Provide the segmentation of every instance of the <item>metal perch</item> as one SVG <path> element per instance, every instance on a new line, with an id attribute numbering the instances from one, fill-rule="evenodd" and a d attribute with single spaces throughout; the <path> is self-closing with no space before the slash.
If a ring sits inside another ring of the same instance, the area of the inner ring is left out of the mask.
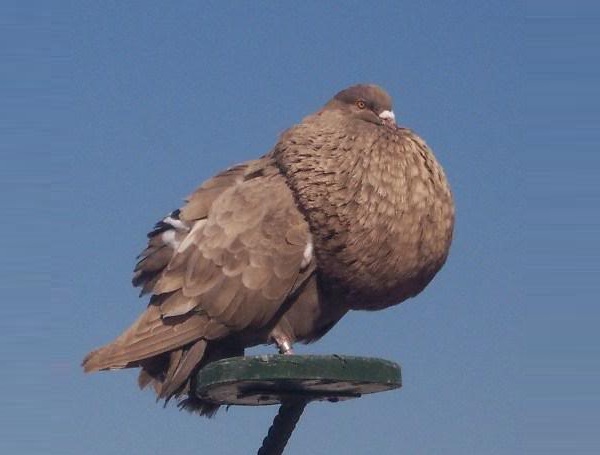
<path id="1" fill-rule="evenodd" d="M 312 401 L 322 401 L 335 402 L 359 397 L 365 394 L 395 389 L 401 387 L 401 377 L 400 368 L 397 364 L 383 359 L 332 355 L 328 356 L 273 355 L 267 356 L 239 357 L 224 359 L 209 364 L 198 373 L 196 384 L 196 395 L 205 400 L 224 405 L 266 405 L 281 404 L 280 409 L 257 455 L 281 455 L 306 405 Z"/>

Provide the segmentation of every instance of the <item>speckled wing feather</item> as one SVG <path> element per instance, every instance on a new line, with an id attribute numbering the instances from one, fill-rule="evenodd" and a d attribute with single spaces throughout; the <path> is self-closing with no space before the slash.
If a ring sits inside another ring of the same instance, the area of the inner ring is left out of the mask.
<path id="1" fill-rule="evenodd" d="M 138 256 L 139 261 L 136 265 L 132 281 L 133 285 L 142 287 L 141 295 L 151 291 L 165 268 L 171 260 L 177 247 L 188 234 L 196 222 L 207 218 L 210 209 L 215 201 L 225 190 L 246 180 L 252 178 L 253 172 L 264 172 L 265 160 L 255 160 L 228 169 L 203 183 L 196 191 L 186 198 L 186 205 L 180 209 L 174 211 L 157 223 L 148 235 L 149 240 L 147 248 Z"/>
<path id="2" fill-rule="evenodd" d="M 112 343 L 89 354 L 84 361 L 85 371 L 141 366 L 145 369 L 140 378 L 140 384 L 145 385 L 160 376 L 159 396 L 168 398 L 179 388 L 202 359 L 208 342 L 247 330 L 262 334 L 265 343 L 272 318 L 300 285 L 311 276 L 314 267 L 306 261 L 305 251 L 310 241 L 308 225 L 296 206 L 291 193 L 284 180 L 268 158 L 233 168 L 207 182 L 190 196 L 187 204 L 158 223 L 149 235 L 149 245 L 140 256 L 133 282 L 152 294 L 149 306 L 136 322 Z M 170 357 L 158 374 L 151 371 L 157 364 L 150 359 L 167 353 Z M 165 252 L 171 250 L 170 258 Z"/>
<path id="3" fill-rule="evenodd" d="M 178 247 L 175 254 L 153 287 L 154 294 L 180 293 L 181 298 L 165 302 L 161 307 L 164 318 L 185 314 L 192 310 L 199 311 L 234 332 L 249 328 L 262 328 L 270 321 L 295 286 L 302 270 L 304 251 L 309 241 L 308 225 L 296 207 L 290 191 L 280 174 L 271 169 L 271 174 L 248 179 L 225 190 L 215 200 L 208 217 L 197 221 Z"/>

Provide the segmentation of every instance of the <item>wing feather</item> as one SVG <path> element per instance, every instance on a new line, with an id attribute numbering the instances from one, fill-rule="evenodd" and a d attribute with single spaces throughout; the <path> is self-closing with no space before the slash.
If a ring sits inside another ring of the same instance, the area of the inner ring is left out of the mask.
<path id="1" fill-rule="evenodd" d="M 154 292 L 173 292 L 177 285 L 184 296 L 195 300 L 196 306 L 193 310 L 203 312 L 220 323 L 234 330 L 242 330 L 249 327 L 260 328 L 268 322 L 286 300 L 299 277 L 302 269 L 303 254 L 310 237 L 307 223 L 296 207 L 290 191 L 282 177 L 276 173 L 265 178 L 246 180 L 226 189 L 216 200 L 202 225 L 194 226 L 181 244 L 154 287 Z M 192 310 L 188 301 L 183 301 L 181 313 Z M 169 308 L 169 314 L 180 314 L 176 308 Z"/>
<path id="2" fill-rule="evenodd" d="M 297 208 L 284 179 L 267 158 L 230 169 L 208 181 L 191 195 L 186 205 L 163 219 L 149 235 L 148 246 L 142 253 L 135 269 L 134 284 L 142 287 L 143 292 L 152 292 L 151 303 L 137 321 L 112 343 L 89 354 L 84 361 L 85 371 L 91 371 L 142 365 L 144 371 L 140 377 L 140 384 L 146 385 L 153 382 L 156 388 L 162 385 L 161 396 L 171 394 L 202 359 L 206 341 L 216 340 L 237 332 L 264 329 L 294 292 L 310 275 L 303 266 L 305 248 L 310 239 L 308 224 Z M 165 360 L 158 360 L 164 353 L 171 353 Z"/>
<path id="3" fill-rule="evenodd" d="M 156 305 L 151 304 L 132 326 L 110 344 L 106 346 L 91 352 L 83 361 L 85 372 L 109 369 L 125 368 L 131 366 L 137 366 L 137 362 L 169 351 L 191 342 L 202 333 L 208 321 L 206 316 L 194 313 L 190 313 L 177 319 L 173 318 L 169 321 L 163 320 L 160 308 Z"/>

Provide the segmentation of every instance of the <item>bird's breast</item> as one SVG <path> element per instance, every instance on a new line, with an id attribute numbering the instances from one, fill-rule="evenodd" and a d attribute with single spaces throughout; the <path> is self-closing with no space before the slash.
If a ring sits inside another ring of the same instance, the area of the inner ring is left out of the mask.
<path id="1" fill-rule="evenodd" d="M 411 132 L 398 132 L 380 129 L 374 134 L 343 134 L 314 137 L 302 144 L 295 135 L 296 142 L 287 146 L 279 158 L 297 202 L 308 222 L 312 233 L 321 289 L 354 309 L 378 309 L 397 303 L 419 293 L 430 281 L 446 260 L 452 236 L 454 210 L 451 194 L 443 171 L 423 141 Z"/>
<path id="2" fill-rule="evenodd" d="M 375 309 L 392 305 L 417 294 L 428 284 L 446 260 L 452 236 L 453 211 L 450 199 L 443 194 L 439 194 L 425 182 L 413 181 L 402 189 L 401 198 L 395 191 L 372 188 L 364 193 L 358 192 L 357 197 L 338 207 L 337 213 L 327 218 L 324 224 L 317 223 L 317 229 L 328 234 L 320 236 L 316 244 L 316 253 L 320 272 L 327 278 L 322 282 L 333 283 L 332 288 L 335 292 L 348 294 L 348 303 L 352 308 Z"/>

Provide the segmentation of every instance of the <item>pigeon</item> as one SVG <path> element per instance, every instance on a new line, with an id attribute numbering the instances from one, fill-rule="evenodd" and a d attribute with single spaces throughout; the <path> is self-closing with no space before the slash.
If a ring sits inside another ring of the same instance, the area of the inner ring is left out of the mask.
<path id="1" fill-rule="evenodd" d="M 194 396 L 194 380 L 199 370 L 215 360 L 244 355 L 245 348 L 263 344 L 275 344 L 281 354 L 292 354 L 294 342 L 310 343 L 321 338 L 350 310 L 381 310 L 417 295 L 428 285 L 447 259 L 453 234 L 454 212 L 453 197 L 443 170 L 426 143 L 410 129 L 397 125 L 389 94 L 377 85 L 359 84 L 342 90 L 314 114 L 282 133 L 274 147 L 261 158 L 231 167 L 205 182 L 186 199 L 185 204 L 158 222 L 148 236 L 147 246 L 139 256 L 132 282 L 151 298 L 143 314 L 112 342 L 86 355 L 82 365 L 86 372 L 140 367 L 139 387 L 153 386 L 158 399 L 176 399 L 181 408 L 211 417 L 219 406 Z"/>

